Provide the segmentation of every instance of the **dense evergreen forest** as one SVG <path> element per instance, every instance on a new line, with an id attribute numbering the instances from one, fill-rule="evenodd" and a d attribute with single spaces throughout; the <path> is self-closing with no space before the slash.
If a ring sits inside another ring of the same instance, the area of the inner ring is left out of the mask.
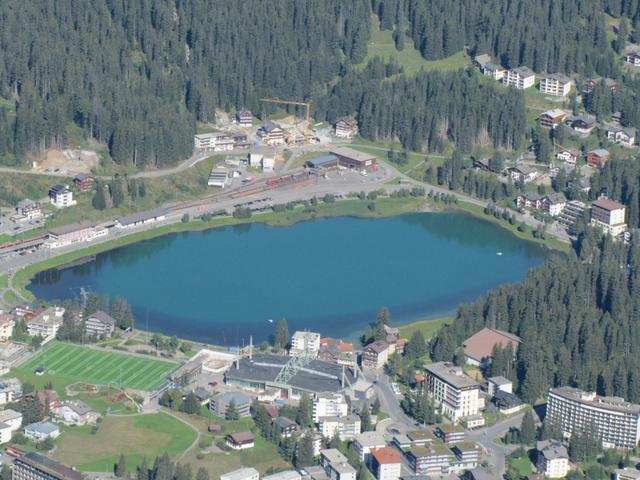
<path id="1" fill-rule="evenodd" d="M 195 0 L 135 0 L 124 2 L 117 0 L 36 2 L 0 1 L 0 97 L 15 100 L 15 123 L 5 108 L 0 110 L 0 157 L 11 153 L 21 159 L 27 152 L 64 144 L 65 140 L 79 129 L 83 135 L 108 144 L 112 158 L 119 163 L 165 165 L 191 153 L 196 120 L 212 120 L 216 107 L 257 107 L 257 99 L 266 94 L 305 98 L 316 96 L 325 84 L 337 75 L 344 61 L 359 62 L 365 55 L 370 26 L 370 6 L 367 0 L 287 0 L 234 2 Z"/>
<path id="2" fill-rule="evenodd" d="M 609 197 L 627 205 L 627 223 L 632 228 L 638 228 L 640 225 L 640 162 L 638 158 L 632 159 L 617 159 L 615 158 L 598 171 L 592 180 L 591 198 L 596 199 L 598 195 L 605 194 Z"/>
<path id="3" fill-rule="evenodd" d="M 92 138 L 107 145 L 114 162 L 139 166 L 164 166 L 190 155 L 196 121 L 213 121 L 216 107 L 231 110 L 244 106 L 260 113 L 259 97 L 269 95 L 313 100 L 316 120 L 332 120 L 339 114 L 358 114 L 364 136 L 374 139 L 399 138 L 407 147 L 439 150 L 444 139 L 450 138 L 463 152 L 476 142 L 511 148 L 519 146 L 524 135 L 523 101 L 519 93 L 498 93 L 495 87 L 483 86 L 468 75 L 425 73 L 406 79 L 396 66 L 375 62 L 365 74 L 352 66 L 364 60 L 370 35 L 372 12 L 379 14 L 382 29 L 395 30 L 395 38 L 401 41 L 407 31 L 425 58 L 441 58 L 466 48 L 476 53 L 491 52 L 507 66 L 527 64 L 539 71 L 558 71 L 618 76 L 615 42 L 607 40 L 604 13 L 623 18 L 628 39 L 638 34 L 639 0 L 537 0 L 531 1 L 489 0 L 288 0 L 231 2 L 196 0 L 117 0 L 37 2 L 0 1 L 0 163 L 23 162 L 27 153 Z M 631 125 L 640 117 L 635 96 L 626 96 L 622 108 Z M 608 110 L 619 106 L 595 99 L 593 109 Z"/>
<path id="4" fill-rule="evenodd" d="M 640 19 L 640 5 L 637 0 L 463 0 L 373 0 L 373 10 L 380 16 L 382 28 L 396 30 L 401 33 L 407 31 L 423 56 L 428 59 L 443 58 L 468 47 L 475 53 L 490 53 L 506 67 L 512 68 L 521 65 L 528 65 L 536 71 L 578 73 L 590 76 L 596 73 L 605 76 L 615 76 L 618 70 L 616 57 L 606 35 L 605 12 L 618 17 L 625 16 L 632 20 L 636 30 Z"/>
<path id="5" fill-rule="evenodd" d="M 513 363 L 510 355 L 495 351 L 497 360 L 491 367 L 491 375 L 506 375 L 515 381 L 520 394 L 529 402 L 543 397 L 550 386 L 571 385 L 609 395 L 621 396 L 635 402 L 640 402 L 640 330 L 636 327 L 640 311 L 640 242 L 636 239 L 630 244 L 615 242 L 609 237 L 605 238 L 591 229 L 585 227 L 570 258 L 552 257 L 544 265 L 529 272 L 524 282 L 501 287 L 475 303 L 461 307 L 453 324 L 444 328 L 432 343 L 432 352 L 436 360 L 452 360 L 460 357 L 459 347 L 463 340 L 484 326 L 492 326 L 515 333 L 524 340 Z"/>

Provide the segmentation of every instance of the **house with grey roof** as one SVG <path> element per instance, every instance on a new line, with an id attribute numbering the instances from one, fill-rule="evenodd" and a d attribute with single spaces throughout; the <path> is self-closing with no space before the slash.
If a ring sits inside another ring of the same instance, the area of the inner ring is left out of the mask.
<path id="1" fill-rule="evenodd" d="M 111 337 L 116 327 L 116 320 L 108 314 L 101 310 L 98 310 L 87 318 L 85 321 L 85 325 L 86 335 L 97 338 L 104 338 Z"/>
<path id="2" fill-rule="evenodd" d="M 60 403 L 60 404 L 54 413 L 55 417 L 67 425 L 76 425 L 78 426 L 95 423 L 100 414 L 95 412 L 84 402 L 80 400 L 67 400 Z"/>
<path id="3" fill-rule="evenodd" d="M 24 429 L 24 435 L 28 438 L 37 442 L 42 441 L 48 438 L 56 439 L 60 434 L 60 429 L 57 425 L 50 422 L 37 422 L 26 426 Z"/>

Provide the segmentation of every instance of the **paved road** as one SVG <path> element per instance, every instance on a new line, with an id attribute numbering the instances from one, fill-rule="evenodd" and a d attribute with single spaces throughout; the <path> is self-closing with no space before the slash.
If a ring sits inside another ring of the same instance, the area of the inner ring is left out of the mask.
<path id="1" fill-rule="evenodd" d="M 467 434 L 468 439 L 479 443 L 485 448 L 490 459 L 489 463 L 494 466 L 501 479 L 505 472 L 505 458 L 518 446 L 510 445 L 508 446 L 496 444 L 495 439 L 504 436 L 510 427 L 520 426 L 524 412 L 508 418 L 491 426 L 472 431 Z"/>

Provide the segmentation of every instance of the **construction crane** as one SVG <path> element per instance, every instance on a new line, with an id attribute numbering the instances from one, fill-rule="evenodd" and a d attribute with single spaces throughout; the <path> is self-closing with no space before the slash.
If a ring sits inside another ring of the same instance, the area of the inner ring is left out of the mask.
<path id="1" fill-rule="evenodd" d="M 310 101 L 307 102 L 291 100 L 287 100 L 276 98 L 264 98 L 259 100 L 262 102 L 278 104 L 286 104 L 291 105 L 306 106 L 306 119 L 308 125 L 310 121 L 310 115 L 312 102 Z"/>

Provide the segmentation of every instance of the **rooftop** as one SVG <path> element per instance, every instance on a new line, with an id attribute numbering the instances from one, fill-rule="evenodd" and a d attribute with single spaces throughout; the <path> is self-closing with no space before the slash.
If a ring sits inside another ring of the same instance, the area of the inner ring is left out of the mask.
<path id="1" fill-rule="evenodd" d="M 305 367 L 299 368 L 286 384 L 310 392 L 337 392 L 343 389 L 342 384 L 342 376 L 343 370 L 342 366 L 320 360 L 314 359 L 308 363 Z M 264 382 L 275 384 L 275 380 L 281 370 L 291 357 L 268 354 L 254 354 L 252 359 L 245 358 L 238 360 L 238 368 L 230 368 L 226 373 L 226 378 L 230 380 Z M 350 369 L 344 369 L 345 378 L 351 383 L 355 383 L 355 378 Z"/>
<path id="2" fill-rule="evenodd" d="M 109 324 L 114 325 L 116 324 L 116 320 L 112 317 L 103 311 L 99 310 L 94 313 L 87 318 L 92 319 L 96 319 L 105 324 Z"/>
<path id="3" fill-rule="evenodd" d="M 554 73 L 549 75 L 548 74 L 547 78 L 552 79 L 564 84 L 571 82 L 571 79 L 565 75 L 561 73 Z"/>
<path id="4" fill-rule="evenodd" d="M 507 385 L 512 383 L 510 380 L 502 376 L 495 376 L 489 378 L 488 381 L 494 384 L 499 386 L 502 385 Z"/>
<path id="5" fill-rule="evenodd" d="M 221 480 L 244 480 L 254 476 L 258 477 L 259 473 L 255 468 L 249 467 L 244 467 L 246 468 L 241 468 L 224 474 L 220 476 Z"/>
<path id="6" fill-rule="evenodd" d="M 236 432 L 228 434 L 228 438 L 229 437 L 236 443 L 249 442 L 254 441 L 254 434 L 248 431 L 244 431 L 242 432 Z"/>
<path id="7" fill-rule="evenodd" d="M 339 450 L 335 449 L 325 449 L 320 451 L 320 454 L 326 458 L 331 464 L 331 468 L 338 472 L 342 474 L 346 474 L 355 473 L 355 469 L 348 463 L 347 459 Z"/>
<path id="8" fill-rule="evenodd" d="M 69 224 L 62 226 L 49 229 L 49 235 L 59 236 L 87 229 L 93 228 L 97 225 L 93 222 L 89 221 L 83 221 L 75 223 Z"/>
<path id="9" fill-rule="evenodd" d="M 16 460 L 18 461 L 32 466 L 38 469 L 45 471 L 58 478 L 61 478 L 65 480 L 82 480 L 82 474 L 74 469 L 67 466 L 41 454 L 33 452 L 29 452 Z"/>
<path id="10" fill-rule="evenodd" d="M 141 221 L 149 220 L 155 218 L 168 215 L 167 209 L 163 208 L 158 208 L 143 212 L 139 212 L 124 216 L 118 219 L 118 223 L 123 226 L 137 223 Z"/>
<path id="11" fill-rule="evenodd" d="M 593 392 L 589 392 L 573 387 L 559 387 L 550 389 L 549 393 L 571 400 L 595 407 L 618 412 L 640 415 L 640 405 L 631 403 L 626 401 L 620 397 L 614 397 L 598 396 Z"/>
<path id="12" fill-rule="evenodd" d="M 517 336 L 508 332 L 486 327 L 481 330 L 463 342 L 464 351 L 465 355 L 478 361 L 482 361 L 485 357 L 490 359 L 494 345 L 498 345 L 503 348 L 510 344 L 515 348 L 522 340 Z"/>
<path id="13" fill-rule="evenodd" d="M 366 346 L 365 345 L 365 350 L 371 350 L 376 353 L 380 353 L 384 351 L 389 347 L 388 343 L 384 340 L 378 340 Z"/>
<path id="14" fill-rule="evenodd" d="M 247 395 L 241 392 L 226 392 L 221 394 L 214 399 L 217 402 L 223 402 L 229 404 L 232 400 L 238 406 L 251 403 L 251 398 Z"/>
<path id="15" fill-rule="evenodd" d="M 470 377 L 465 374 L 460 367 L 455 367 L 453 364 L 445 362 L 436 362 L 431 364 L 425 365 L 425 370 L 429 373 L 440 378 L 442 380 L 456 388 L 461 389 L 467 389 L 480 387 L 478 383 Z"/>
<path id="16" fill-rule="evenodd" d="M 639 470 L 632 468 L 625 468 L 621 469 L 617 469 L 613 472 L 619 476 L 624 476 L 624 478 L 629 478 L 633 479 L 640 480 L 640 470 Z"/>
<path id="17" fill-rule="evenodd" d="M 590 151 L 587 153 L 594 155 L 596 155 L 602 157 L 609 156 L 610 154 L 610 152 L 608 150 L 604 149 L 596 149 L 591 151 Z"/>
<path id="18" fill-rule="evenodd" d="M 52 423 L 48 422 L 37 422 L 26 426 L 25 431 L 29 430 L 30 431 L 35 431 L 42 434 L 48 435 L 59 430 L 58 426 Z"/>
<path id="19" fill-rule="evenodd" d="M 602 198 L 593 202 L 592 205 L 593 206 L 609 211 L 617 210 L 626 208 L 624 204 L 606 198 Z"/>
<path id="20" fill-rule="evenodd" d="M 560 109 L 553 109 L 545 111 L 540 115 L 546 115 L 553 118 L 566 116 L 566 112 Z"/>
<path id="21" fill-rule="evenodd" d="M 345 147 L 335 147 L 331 149 L 330 153 L 337 156 L 341 156 L 349 158 L 360 161 L 364 161 L 368 160 L 375 159 L 375 156 L 373 155 L 357 151 L 353 149 Z"/>
<path id="22" fill-rule="evenodd" d="M 300 473 L 294 470 L 288 470 L 268 475 L 263 477 L 262 480 L 299 480 L 301 477 Z"/>
<path id="23" fill-rule="evenodd" d="M 297 423 L 290 419 L 286 417 L 282 416 L 279 416 L 273 419 L 273 423 L 280 427 L 280 428 L 284 429 L 288 428 L 292 426 L 297 427 Z"/>
<path id="24" fill-rule="evenodd" d="M 7 409 L 0 411 L 0 422 L 4 423 L 10 420 L 18 418 L 22 418 L 22 413 L 16 411 L 11 409 Z"/>
<path id="25" fill-rule="evenodd" d="M 532 76 L 536 74 L 528 67 L 526 66 L 521 66 L 514 69 L 513 68 L 513 72 L 515 72 L 519 75 L 526 77 Z"/>
<path id="26" fill-rule="evenodd" d="M 368 431 L 355 435 L 354 439 L 357 443 L 364 447 L 373 447 L 386 444 L 384 437 L 380 433 L 373 431 Z"/>
<path id="27" fill-rule="evenodd" d="M 389 447 L 382 447 L 384 448 L 372 449 L 371 454 L 378 464 L 389 464 L 400 463 L 401 461 L 400 453 L 396 449 Z"/>
<path id="28" fill-rule="evenodd" d="M 548 460 L 557 459 L 568 458 L 568 453 L 566 448 L 561 442 L 554 440 L 544 440 L 542 441 L 538 441 L 536 445 L 537 450 Z"/>

